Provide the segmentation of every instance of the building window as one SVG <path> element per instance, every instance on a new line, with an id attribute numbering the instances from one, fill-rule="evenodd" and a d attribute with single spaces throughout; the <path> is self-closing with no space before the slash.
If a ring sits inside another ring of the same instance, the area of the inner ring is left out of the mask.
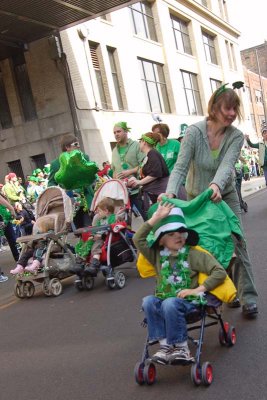
<path id="1" fill-rule="evenodd" d="M 10 171 L 10 172 L 14 172 L 17 176 L 17 177 L 21 177 L 24 182 L 25 179 L 21 163 L 20 159 L 12 161 L 11 162 L 7 162 L 8 167 Z"/>
<path id="2" fill-rule="evenodd" d="M 92 62 L 96 77 L 98 88 L 102 109 L 108 109 L 108 106 L 106 93 L 103 80 L 103 76 L 104 74 L 101 69 L 98 55 L 99 51 L 99 44 L 91 42 L 89 42 L 89 45 Z"/>
<path id="3" fill-rule="evenodd" d="M 262 103 L 262 91 L 258 90 L 255 90 L 255 99 L 256 103 Z"/>
<path id="4" fill-rule="evenodd" d="M 226 40 L 225 42 L 227 53 L 228 60 L 230 69 L 237 70 L 236 60 L 235 56 L 234 45 Z"/>
<path id="5" fill-rule="evenodd" d="M 254 114 L 250 114 L 251 123 L 254 130 L 255 132 L 256 130 L 256 125 L 255 118 Z"/>
<path id="6" fill-rule="evenodd" d="M 38 168 L 43 169 L 46 164 L 47 164 L 45 155 L 46 154 L 42 153 L 37 155 L 31 156 L 31 159 L 34 165 L 34 169 Z"/>
<path id="7" fill-rule="evenodd" d="M 2 73 L 0 70 L 0 124 L 1 128 L 6 129 L 12 127 L 12 119 L 6 94 L 6 92 L 3 79 Z"/>
<path id="8" fill-rule="evenodd" d="M 142 59 L 138 59 L 141 73 L 141 79 L 144 91 L 146 101 L 147 111 L 156 112 L 160 112 L 169 113 L 170 109 L 165 79 L 164 75 L 163 66 L 159 64 L 148 61 Z"/>
<path id="9" fill-rule="evenodd" d="M 187 110 L 189 115 L 203 115 L 203 113 L 198 85 L 197 79 L 197 75 L 186 71 L 181 71 L 185 96 L 187 106 Z"/>
<path id="10" fill-rule="evenodd" d="M 156 31 L 155 29 L 154 20 L 152 12 L 152 7 L 151 3 L 144 1 L 146 2 L 141 2 L 133 4 L 129 7 L 131 12 L 135 34 L 139 35 L 152 40 L 157 41 Z"/>
<path id="11" fill-rule="evenodd" d="M 37 116 L 31 87 L 24 55 L 23 53 L 19 53 L 12 56 L 15 77 L 18 91 L 20 99 L 22 110 L 24 117 L 25 121 L 30 121 L 37 118 Z"/>
<path id="12" fill-rule="evenodd" d="M 117 101 L 119 110 L 123 110 L 124 109 L 119 79 L 118 71 L 119 69 L 116 64 L 117 59 L 116 56 L 116 49 L 108 47 L 107 49 L 109 58 L 110 65 L 113 81 Z"/>
<path id="13" fill-rule="evenodd" d="M 176 49 L 182 52 L 192 55 L 192 52 L 190 40 L 188 29 L 188 22 L 185 21 L 179 18 L 172 15 L 170 15 L 172 23 L 172 27 L 173 29 L 176 47 Z"/>
<path id="14" fill-rule="evenodd" d="M 217 64 L 217 60 L 215 48 L 215 37 L 205 32 L 202 32 L 202 35 L 205 53 L 206 59 L 206 61 L 215 64 Z"/>
<path id="15" fill-rule="evenodd" d="M 249 102 L 252 103 L 252 98 L 251 91 L 249 86 L 246 86 L 246 90 Z"/>
<path id="16" fill-rule="evenodd" d="M 211 90 L 212 94 L 213 93 L 222 85 L 222 82 L 218 80 L 210 78 Z"/>

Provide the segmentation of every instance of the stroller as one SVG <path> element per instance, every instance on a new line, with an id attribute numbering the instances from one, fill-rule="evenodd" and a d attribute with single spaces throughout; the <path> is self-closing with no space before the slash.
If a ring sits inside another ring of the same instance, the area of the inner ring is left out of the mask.
<path id="1" fill-rule="evenodd" d="M 17 242 L 22 245 L 21 255 L 29 249 L 34 242 L 42 240 L 44 243 L 44 251 L 40 268 L 34 274 L 25 272 L 21 274 L 16 274 L 16 282 L 14 290 L 15 295 L 19 298 L 31 298 L 35 292 L 35 282 L 42 284 L 43 293 L 47 296 L 59 296 L 62 292 L 62 284 L 60 280 L 71 275 L 69 269 L 76 261 L 72 248 L 67 242 L 67 236 L 72 219 L 72 204 L 70 199 L 60 187 L 49 187 L 40 194 L 36 204 L 36 222 L 33 228 L 33 235 L 27 236 L 23 236 L 17 239 Z M 51 220 L 52 218 L 54 227 L 53 232 L 38 234 L 38 219 L 44 219 L 45 216 Z"/>
<path id="2" fill-rule="evenodd" d="M 248 206 L 246 202 L 243 199 L 241 191 L 242 180 L 243 176 L 242 171 L 237 171 L 236 169 L 236 188 L 238 196 L 241 209 L 242 210 L 245 212 L 248 212 Z"/>
<path id="3" fill-rule="evenodd" d="M 225 269 L 229 268 L 233 260 L 234 252 L 234 243 L 231 235 L 234 234 L 237 238 L 242 237 L 242 233 L 238 218 L 233 213 L 227 205 L 223 202 L 215 204 L 209 200 L 212 193 L 213 192 L 209 189 L 193 200 L 186 202 L 178 199 L 172 200 L 168 199 L 169 202 L 181 208 L 184 213 L 185 220 L 188 227 L 197 231 L 200 237 L 198 246 L 200 251 L 212 253 Z M 218 340 L 221 345 L 225 347 L 232 347 L 236 342 L 236 331 L 234 327 L 222 319 L 222 302 L 229 303 L 235 298 L 237 290 L 228 275 L 224 282 L 205 296 L 204 301 L 200 301 L 195 310 L 186 316 L 188 339 L 196 348 L 196 350 L 194 358 L 181 360 L 180 365 L 187 366 L 191 366 L 191 379 L 194 385 L 198 386 L 202 383 L 203 385 L 208 386 L 213 382 L 213 371 L 212 364 L 207 361 L 201 364 L 201 358 L 204 339 L 205 328 L 215 325 L 219 325 Z M 141 359 L 135 366 L 134 373 L 135 381 L 140 385 L 146 384 L 151 385 L 156 381 L 156 366 L 152 358 L 149 353 L 149 347 L 159 342 L 157 341 L 151 342 L 147 336 Z M 140 253 L 137 265 L 141 277 L 146 278 L 156 276 L 156 272 L 153 266 L 146 260 L 144 256 Z M 202 285 L 206 278 L 199 274 L 198 278 L 198 284 Z M 146 318 L 141 322 L 144 327 L 148 326 Z M 196 331 L 194 337 L 190 335 L 192 331 Z M 219 239 L 218 231 L 222 235 Z"/>
<path id="4" fill-rule="evenodd" d="M 116 268 L 128 262 L 136 262 L 136 250 L 132 241 L 133 232 L 130 230 L 129 225 L 131 218 L 131 211 L 127 187 L 125 183 L 119 180 L 111 179 L 105 182 L 99 187 L 94 196 L 91 207 L 91 212 L 94 213 L 100 201 L 104 198 L 108 197 L 114 200 L 115 204 L 115 212 L 120 218 L 120 222 L 116 222 L 110 225 L 81 228 L 73 232 L 82 239 L 80 240 L 85 243 L 91 235 L 103 230 L 107 232 L 102 249 L 100 270 L 105 278 L 105 283 L 109 289 L 121 289 L 125 286 L 126 280 L 126 275 L 121 271 Z M 78 290 L 91 290 L 94 286 L 94 278 L 84 273 L 81 279 L 75 280 L 75 285 Z M 90 254 L 87 253 L 84 268 L 90 261 Z"/>

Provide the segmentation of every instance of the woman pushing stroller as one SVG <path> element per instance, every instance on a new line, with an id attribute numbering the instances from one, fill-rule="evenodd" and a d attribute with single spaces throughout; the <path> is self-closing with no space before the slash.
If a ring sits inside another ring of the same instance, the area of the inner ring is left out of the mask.
<path id="1" fill-rule="evenodd" d="M 155 295 L 144 297 L 142 306 L 147 320 L 149 340 L 151 342 L 159 341 L 161 347 L 152 357 L 152 361 L 162 364 L 182 364 L 195 361 L 190 353 L 187 340 L 186 315 L 197 309 L 197 304 L 202 301 L 202 294 L 215 288 L 225 281 L 226 273 L 224 269 L 210 253 L 201 251 L 193 247 L 197 245 L 199 238 L 197 232 L 186 227 L 182 210 L 167 202 L 160 204 L 152 216 L 136 233 L 133 240 L 137 248 L 154 267 L 152 274 L 156 275 L 157 281 Z M 207 277 L 202 284 L 198 284 L 198 272 L 206 273 Z"/>

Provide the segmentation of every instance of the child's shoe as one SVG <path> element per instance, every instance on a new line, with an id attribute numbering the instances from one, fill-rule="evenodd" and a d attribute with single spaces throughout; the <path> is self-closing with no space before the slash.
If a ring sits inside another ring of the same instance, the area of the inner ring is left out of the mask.
<path id="1" fill-rule="evenodd" d="M 6 277 L 2 272 L 0 275 L 0 283 L 6 282 L 8 279 L 7 275 Z"/>
<path id="2" fill-rule="evenodd" d="M 36 272 L 40 266 L 41 265 L 40 261 L 36 260 L 34 260 L 31 265 L 30 265 L 26 267 L 25 266 L 25 271 L 32 273 Z"/>
<path id="3" fill-rule="evenodd" d="M 23 266 L 18 264 L 15 269 L 11 270 L 10 273 L 10 274 L 14 275 L 23 273 L 24 269 Z"/>
<path id="4" fill-rule="evenodd" d="M 156 362 L 157 363 L 165 365 L 169 363 L 169 360 L 172 353 L 172 347 L 167 345 L 162 345 L 158 351 L 151 357 L 152 361 Z"/>
<path id="5" fill-rule="evenodd" d="M 84 269 L 84 273 L 89 275 L 93 277 L 96 277 L 97 275 L 97 273 L 101 264 L 99 260 L 95 258 L 93 258 L 91 263 Z"/>
<path id="6" fill-rule="evenodd" d="M 180 347 L 182 346 L 174 346 L 173 350 L 169 358 L 169 363 L 173 365 L 180 364 L 186 364 L 192 362 L 194 362 L 194 357 L 191 356 L 189 348 L 186 346 Z"/>

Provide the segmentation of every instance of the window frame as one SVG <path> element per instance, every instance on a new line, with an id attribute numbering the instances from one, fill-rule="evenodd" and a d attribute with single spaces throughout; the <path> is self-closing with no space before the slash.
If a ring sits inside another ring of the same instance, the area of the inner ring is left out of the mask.
<path id="1" fill-rule="evenodd" d="M 145 2 L 141 2 L 135 3 L 129 6 L 130 12 L 131 14 L 134 31 L 136 35 L 145 37 L 147 39 L 152 40 L 156 42 L 158 41 L 155 27 L 154 20 L 151 3 L 147 1 L 143 1 Z M 141 32 L 138 28 L 138 21 L 137 17 L 141 17 L 140 21 L 142 22 L 142 28 Z M 141 6 L 139 10 L 138 11 L 137 6 Z M 150 11 L 149 13 L 146 11 Z"/>
<path id="2" fill-rule="evenodd" d="M 167 85 L 165 80 L 164 69 L 164 65 L 148 60 L 142 58 L 138 58 L 139 65 L 141 73 L 141 80 L 144 91 L 146 98 L 146 102 L 147 106 L 149 112 L 154 112 L 169 113 L 171 112 L 169 100 L 168 96 Z M 152 68 L 152 74 L 155 80 L 148 79 L 146 69 L 147 71 L 150 65 Z M 153 103 L 156 101 L 152 97 L 153 95 L 152 88 L 157 95 L 157 103 L 160 108 L 156 108 Z M 163 79 L 160 81 L 160 74 Z M 156 78 L 159 76 L 159 79 Z"/>
<path id="3" fill-rule="evenodd" d="M 215 45 L 216 36 L 209 33 L 203 30 L 202 31 L 202 38 L 204 49 L 206 61 L 212 64 L 217 65 L 218 65 L 218 63 L 216 51 L 216 43 Z"/>
<path id="4" fill-rule="evenodd" d="M 186 21 L 181 18 L 170 13 L 170 17 L 174 36 L 175 44 L 177 50 L 186 54 L 193 55 L 189 32 L 188 28 L 189 22 Z M 182 50 L 181 47 L 180 49 L 178 44 L 177 35 L 181 36 L 180 37 L 180 42 L 182 46 Z M 174 23 L 178 24 L 179 28 L 174 26 Z M 184 32 L 183 30 L 184 27 Z M 186 50 L 188 49 L 189 51 Z"/>
<path id="5" fill-rule="evenodd" d="M 183 86 L 187 107 L 188 115 L 203 115 L 203 110 L 198 82 L 197 74 L 187 71 L 183 70 L 179 70 L 181 71 Z M 190 110 L 189 98 L 188 94 L 191 94 L 191 100 L 193 100 L 196 112 L 192 113 Z M 186 87 L 185 75 L 188 75 L 188 79 L 190 83 L 190 87 Z M 194 88 L 195 83 L 197 86 L 197 88 Z"/>

